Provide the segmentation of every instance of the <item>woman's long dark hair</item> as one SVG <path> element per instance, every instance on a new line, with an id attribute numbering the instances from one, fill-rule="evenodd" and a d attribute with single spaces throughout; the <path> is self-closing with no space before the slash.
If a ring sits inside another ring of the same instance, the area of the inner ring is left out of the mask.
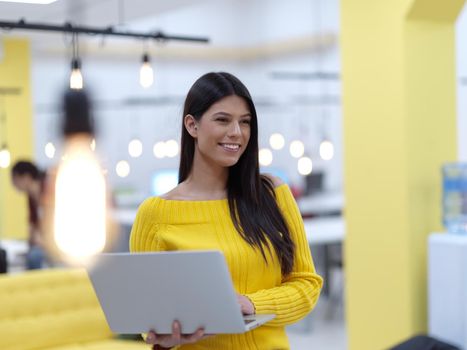
<path id="1" fill-rule="evenodd" d="M 12 168 L 11 171 L 12 176 L 20 176 L 29 175 L 32 179 L 37 180 L 38 180 L 42 179 L 45 174 L 33 163 L 29 161 L 23 160 L 19 161 L 18 160 Z"/>
<path id="2" fill-rule="evenodd" d="M 244 99 L 248 105 L 251 114 L 250 137 L 247 147 L 237 163 L 229 168 L 229 174 L 227 184 L 227 192 L 230 214 L 235 227 L 245 241 L 254 247 L 259 248 L 267 263 L 264 247 L 265 245 L 270 253 L 270 245 L 272 245 L 281 264 L 281 269 L 283 276 L 292 272 L 295 247 L 285 220 L 276 202 L 273 182 L 268 178 L 259 174 L 258 148 L 258 127 L 256 110 L 249 92 L 241 81 L 229 73 L 221 72 L 205 74 L 196 81 L 189 91 L 184 104 L 183 118 L 189 114 L 199 121 L 212 104 L 227 96 L 236 95 Z M 195 147 L 195 140 L 187 131 L 182 120 L 181 154 L 179 172 L 179 183 L 183 182 L 189 175 L 192 169 Z"/>

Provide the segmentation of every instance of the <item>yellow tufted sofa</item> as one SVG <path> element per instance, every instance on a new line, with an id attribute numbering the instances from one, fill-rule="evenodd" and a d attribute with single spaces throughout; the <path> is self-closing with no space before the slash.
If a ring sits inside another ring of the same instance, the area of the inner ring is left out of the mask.
<path id="1" fill-rule="evenodd" d="M 58 350 L 147 350 L 149 346 L 142 342 L 116 339 L 108 327 L 106 321 L 86 272 L 78 269 L 52 269 L 27 272 L 16 275 L 0 275 L 0 350 L 37 350 L 41 349 Z"/>

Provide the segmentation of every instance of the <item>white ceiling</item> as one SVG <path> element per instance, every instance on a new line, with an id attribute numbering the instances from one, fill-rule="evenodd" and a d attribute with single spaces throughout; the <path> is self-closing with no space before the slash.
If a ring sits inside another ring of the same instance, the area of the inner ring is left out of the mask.
<path id="1" fill-rule="evenodd" d="M 131 26 L 138 23 L 137 32 L 147 32 L 162 29 L 157 26 L 157 21 L 151 20 L 165 14 L 200 4 L 208 0 L 101 0 L 59 0 L 51 4 L 43 5 L 0 2 L 0 21 L 16 21 L 23 19 L 27 22 L 62 25 L 66 22 L 70 22 L 76 25 L 104 28 L 111 26 L 117 29 L 134 31 Z M 55 33 L 14 29 L 12 32 L 4 31 L 8 36 L 25 37 L 31 39 L 33 51 L 37 53 L 63 51 L 63 41 L 68 42 L 69 38 L 65 37 L 61 38 Z M 81 36 L 81 42 L 93 42 L 92 37 Z M 132 40 L 125 40 L 124 45 L 131 44 Z M 0 28 L 0 39 L 3 33 Z M 184 33 L 189 37 L 189 33 Z"/>
<path id="2" fill-rule="evenodd" d="M 155 16 L 184 7 L 199 4 L 206 0 L 160 0 L 156 1 L 140 0 L 60 0 L 48 5 L 40 5 L 0 2 L 0 20 L 14 21 L 24 18 L 28 21 L 54 23 L 60 24 L 69 21 L 77 24 L 102 27 L 113 25 L 123 24 L 146 18 Z"/>
<path id="3" fill-rule="evenodd" d="M 314 12 L 318 3 L 328 4 L 337 3 L 337 0 L 295 0 L 289 3 L 284 3 L 280 0 L 59 0 L 49 5 L 36 5 L 0 2 L 0 21 L 17 21 L 24 18 L 26 22 L 53 24 L 59 25 L 69 22 L 78 25 L 100 28 L 111 26 L 117 29 L 142 32 L 161 31 L 165 34 L 195 37 L 209 37 L 210 45 L 173 42 L 165 46 L 163 51 L 153 46 L 149 47 L 150 55 L 163 55 L 167 58 L 182 58 L 221 59 L 227 57 L 234 59 L 252 59 L 279 54 L 319 50 L 322 46 L 329 47 L 337 46 L 337 31 L 331 30 L 319 35 L 313 31 Z M 109 55 L 121 58 L 141 51 L 141 43 L 134 40 L 111 40 L 98 36 L 80 36 L 82 52 L 92 55 Z M 31 38 L 33 53 L 37 55 L 59 55 L 68 52 L 70 47 L 70 36 L 54 33 L 14 30 L 5 34 Z M 327 12 L 337 17 L 335 5 L 329 5 Z M 330 24 L 338 21 L 331 18 Z M 107 50 L 101 50 L 104 43 Z M 3 33 L 0 28 L 0 40 Z"/>

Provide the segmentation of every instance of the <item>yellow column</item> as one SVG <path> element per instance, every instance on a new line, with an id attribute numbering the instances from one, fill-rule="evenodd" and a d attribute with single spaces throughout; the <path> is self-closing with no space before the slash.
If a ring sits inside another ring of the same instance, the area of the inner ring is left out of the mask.
<path id="1" fill-rule="evenodd" d="M 0 110 L 5 111 L 7 120 L 6 131 L 6 140 L 0 140 L 0 143 L 7 141 L 11 154 L 12 163 L 19 159 L 32 159 L 33 151 L 32 110 L 30 84 L 30 53 L 29 42 L 24 39 L 1 39 L 0 43 L 3 47 L 3 55 L 0 59 L 0 90 L 11 88 L 19 89 L 20 93 L 16 95 L 0 95 Z M 27 224 L 28 218 L 26 197 L 17 193 L 12 187 L 10 176 L 11 167 L 7 169 L 0 169 L 0 238 L 25 238 L 27 234 Z M 4 130 L 0 130 L 0 139 L 5 134 Z"/>
<path id="2" fill-rule="evenodd" d="M 443 162 L 457 160 L 456 149 L 454 26 L 455 20 L 465 0 L 438 1 L 434 0 L 341 0 L 341 43 L 342 57 L 345 169 L 345 185 L 347 232 L 345 251 L 346 263 L 346 278 L 347 324 L 350 350 L 366 350 L 385 349 L 414 334 L 426 331 L 426 257 L 427 233 L 441 229 L 440 171 Z"/>

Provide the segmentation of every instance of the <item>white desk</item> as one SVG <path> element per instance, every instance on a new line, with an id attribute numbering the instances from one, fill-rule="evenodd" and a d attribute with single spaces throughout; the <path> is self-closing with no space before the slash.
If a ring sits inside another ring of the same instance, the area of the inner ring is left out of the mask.
<path id="1" fill-rule="evenodd" d="M 428 248 L 428 297 L 429 331 L 430 335 L 467 350 L 467 235 L 442 234 L 437 233 L 429 235 Z"/>
<path id="2" fill-rule="evenodd" d="M 113 219 L 118 223 L 121 225 L 130 226 L 132 226 L 137 214 L 137 209 L 133 209 L 129 208 L 130 209 L 114 209 L 112 215 Z"/>
<path id="3" fill-rule="evenodd" d="M 342 249 L 342 245 L 345 239 L 345 221 L 343 217 L 340 216 L 336 217 L 322 217 L 307 219 L 304 220 L 305 231 L 310 248 L 314 247 L 323 251 L 323 259 L 318 261 L 317 267 L 320 261 L 324 275 L 323 295 L 330 296 L 331 280 L 331 269 L 333 266 L 342 266 L 341 256 L 338 260 L 332 259 L 331 248 L 333 246 L 338 246 L 338 249 Z M 317 257 L 315 254 L 315 260 Z"/>
<path id="4" fill-rule="evenodd" d="M 344 201 L 344 194 L 341 192 L 325 192 L 321 193 L 314 194 L 310 196 L 299 198 L 297 202 L 301 212 L 304 214 L 310 214 L 317 215 L 329 213 L 340 212 L 343 210 L 345 202 Z"/>
<path id="5" fill-rule="evenodd" d="M 345 221 L 343 217 L 339 216 L 337 217 L 322 217 L 307 219 L 304 220 L 304 224 L 308 242 L 312 245 L 315 244 L 322 244 L 343 243 L 345 236 Z"/>
<path id="6" fill-rule="evenodd" d="M 2 239 L 0 242 L 0 246 L 6 250 L 7 254 L 7 260 L 9 268 L 13 266 L 20 265 L 24 265 L 24 257 L 27 252 L 28 248 L 28 244 L 26 240 L 8 239 Z"/>

